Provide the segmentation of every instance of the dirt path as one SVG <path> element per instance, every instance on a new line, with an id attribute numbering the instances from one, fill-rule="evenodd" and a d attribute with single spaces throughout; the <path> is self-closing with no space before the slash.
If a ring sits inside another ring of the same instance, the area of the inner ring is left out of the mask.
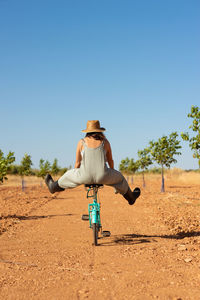
<path id="1" fill-rule="evenodd" d="M 88 223 L 81 220 L 81 215 L 87 212 L 87 200 L 85 200 L 85 191 L 83 187 L 59 193 L 54 196 L 50 195 L 46 188 L 33 190 L 25 195 L 30 203 L 34 199 L 35 206 L 24 214 L 20 213 L 21 205 L 18 213 L 7 215 L 15 220 L 0 237 L 1 248 L 0 253 L 0 299 L 7 299 L 126 299 L 189 299 L 193 300 L 200 299 L 200 232 L 199 228 L 200 208 L 200 186 L 177 186 L 171 183 L 166 193 L 161 195 L 158 191 L 158 186 L 154 184 L 142 191 L 142 195 L 134 206 L 129 206 L 120 195 L 115 195 L 110 187 L 105 187 L 100 192 L 102 204 L 102 217 L 103 229 L 111 231 L 112 236 L 98 240 L 101 246 L 97 247 L 92 246 L 92 232 L 88 227 Z M 19 192 L 15 191 L 16 197 L 20 198 Z M 6 194 L 1 194 L 3 201 Z M 37 199 L 42 203 L 37 206 Z"/>

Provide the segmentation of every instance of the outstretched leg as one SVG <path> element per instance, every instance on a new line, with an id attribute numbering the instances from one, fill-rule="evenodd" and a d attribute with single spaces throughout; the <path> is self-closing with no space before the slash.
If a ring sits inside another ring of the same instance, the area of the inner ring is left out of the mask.
<path id="1" fill-rule="evenodd" d="M 104 176 L 98 183 L 107 184 L 105 185 L 113 186 L 118 193 L 122 194 L 125 199 L 127 200 L 130 205 L 133 205 L 138 197 L 140 196 L 140 190 L 138 187 L 133 190 L 133 193 L 131 190 L 126 179 L 125 178 L 120 172 L 114 169 L 109 168 L 106 170 L 106 174 Z"/>
<path id="2" fill-rule="evenodd" d="M 51 175 L 49 174 L 48 173 L 45 177 L 45 182 L 49 190 L 52 194 L 56 192 L 64 191 L 64 188 L 62 188 L 58 185 L 58 181 L 54 181 Z"/>

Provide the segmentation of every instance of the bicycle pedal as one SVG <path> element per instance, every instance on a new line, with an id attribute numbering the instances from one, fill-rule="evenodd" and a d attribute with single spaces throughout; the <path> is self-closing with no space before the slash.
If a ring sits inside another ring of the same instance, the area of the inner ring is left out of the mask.
<path id="1" fill-rule="evenodd" d="M 104 237 L 109 237 L 111 234 L 111 232 L 109 231 L 102 231 L 103 238 Z"/>
<path id="2" fill-rule="evenodd" d="M 89 215 L 87 214 L 83 214 L 82 216 L 82 220 L 88 221 L 89 219 Z"/>

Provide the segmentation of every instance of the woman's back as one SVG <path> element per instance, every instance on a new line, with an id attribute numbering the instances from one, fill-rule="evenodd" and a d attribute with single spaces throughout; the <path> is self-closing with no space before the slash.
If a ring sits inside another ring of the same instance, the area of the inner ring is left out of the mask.
<path id="1" fill-rule="evenodd" d="M 105 172 L 106 166 L 106 158 L 104 146 L 104 141 L 97 141 L 91 138 L 87 139 L 86 138 L 82 140 L 82 145 L 81 156 L 82 156 L 80 168 L 81 173 L 84 177 L 85 178 L 90 178 L 89 180 L 94 183 L 97 183 L 98 179 L 103 177 Z"/>
<path id="2" fill-rule="evenodd" d="M 87 146 L 87 147 L 91 148 L 95 148 L 99 147 L 102 143 L 104 141 L 100 140 L 97 140 L 91 137 L 85 137 L 84 140 Z"/>

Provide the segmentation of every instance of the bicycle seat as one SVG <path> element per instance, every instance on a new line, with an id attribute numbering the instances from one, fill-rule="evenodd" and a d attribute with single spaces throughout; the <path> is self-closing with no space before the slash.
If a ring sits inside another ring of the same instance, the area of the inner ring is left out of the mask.
<path id="1" fill-rule="evenodd" d="M 94 188 L 92 187 L 97 187 L 98 188 L 103 186 L 103 184 L 85 184 L 85 187 Z"/>

